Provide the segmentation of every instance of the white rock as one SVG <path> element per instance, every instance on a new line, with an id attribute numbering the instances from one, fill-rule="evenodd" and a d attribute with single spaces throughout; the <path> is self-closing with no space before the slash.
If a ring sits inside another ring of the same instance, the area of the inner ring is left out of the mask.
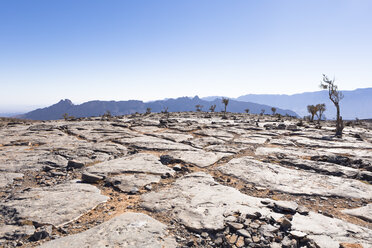
<path id="1" fill-rule="evenodd" d="M 105 248 L 130 247 L 159 248 L 168 247 L 166 248 L 178 247 L 173 237 L 169 237 L 167 231 L 167 227 L 163 224 L 147 215 L 140 213 L 125 213 L 100 225 L 83 232 L 51 241 L 39 246 L 41 248 L 64 248 L 68 247 L 73 248 L 90 247 Z"/>
<path id="2" fill-rule="evenodd" d="M 297 194 L 317 195 L 328 196 L 335 196 L 361 198 L 372 199 L 372 186 L 353 179 L 347 179 L 333 176 L 321 175 L 305 171 L 289 169 L 272 163 L 264 163 L 256 160 L 251 157 L 244 157 L 233 159 L 225 165 L 218 167 L 218 170 L 225 174 L 234 176 L 249 183 L 275 190 L 288 193 Z"/>
<path id="3" fill-rule="evenodd" d="M 16 194 L 15 198 L 8 202 L 0 203 L 0 207 L 11 208 L 16 209 L 16 217 L 44 224 L 51 224 L 57 227 L 61 226 L 78 218 L 101 203 L 107 201 L 108 197 L 100 194 L 100 190 L 94 186 L 73 181 L 51 187 L 37 188 L 33 188 L 28 191 Z"/>
<path id="4" fill-rule="evenodd" d="M 8 185 L 13 183 L 14 179 L 19 179 L 23 178 L 24 175 L 21 173 L 16 173 L 0 172 L 0 188 Z"/>
<path id="5" fill-rule="evenodd" d="M 170 168 L 162 164 L 157 156 L 150 154 L 143 153 L 140 153 L 108 161 L 102 163 L 96 164 L 87 168 L 86 171 L 93 174 L 100 174 L 108 176 L 111 175 L 116 175 L 124 173 L 150 173 L 156 175 L 164 175 L 168 173 L 172 175 L 174 174 L 174 171 Z"/>
<path id="6" fill-rule="evenodd" d="M 155 192 L 147 193 L 141 197 L 143 207 L 153 212 L 169 211 L 186 226 L 192 229 L 199 230 L 220 230 L 224 228 L 225 216 L 237 212 L 244 214 L 256 215 L 254 213 L 259 213 L 264 216 L 269 216 L 272 212 L 261 203 L 262 198 L 253 197 L 240 193 L 237 189 L 221 185 L 214 181 L 213 177 L 208 174 L 201 172 L 189 174 L 179 179 L 168 188 Z"/>
<path id="7" fill-rule="evenodd" d="M 174 158 L 179 159 L 187 163 L 195 164 L 199 167 L 205 167 L 209 166 L 213 164 L 222 158 L 227 156 L 231 156 L 233 154 L 229 153 L 226 153 L 208 152 L 202 150 L 199 150 L 195 151 L 178 151 L 170 152 L 167 154 Z"/>
<path id="8" fill-rule="evenodd" d="M 359 218 L 365 220 L 369 222 L 372 222 L 372 205 L 371 203 L 363 207 L 351 209 L 348 209 L 342 210 L 342 212 Z"/>
<path id="9" fill-rule="evenodd" d="M 332 218 L 319 214 L 313 212 L 309 212 L 309 215 L 306 216 L 298 214 L 298 213 L 293 216 L 292 225 L 292 231 L 299 231 L 308 234 L 308 238 L 313 239 L 320 247 L 329 248 L 338 248 L 340 243 L 344 242 L 349 243 L 359 243 L 363 245 L 363 247 L 372 247 L 372 241 L 371 239 L 372 235 L 372 230 L 365 228 L 340 220 L 341 219 Z"/>

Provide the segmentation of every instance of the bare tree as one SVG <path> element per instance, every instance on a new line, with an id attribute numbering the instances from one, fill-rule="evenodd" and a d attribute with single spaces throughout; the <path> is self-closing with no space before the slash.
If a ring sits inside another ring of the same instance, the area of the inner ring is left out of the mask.
<path id="1" fill-rule="evenodd" d="M 260 112 L 261 117 L 265 112 L 265 109 L 261 109 L 261 114 Z"/>
<path id="2" fill-rule="evenodd" d="M 146 113 L 144 114 L 149 115 L 151 112 L 151 108 L 147 107 L 149 108 L 146 108 Z"/>
<path id="3" fill-rule="evenodd" d="M 249 110 L 248 108 L 244 110 L 247 114 L 250 112 L 250 108 Z"/>
<path id="4" fill-rule="evenodd" d="M 229 99 L 227 98 L 222 98 L 222 102 L 224 105 L 224 115 L 226 118 L 226 112 L 227 106 L 229 103 Z"/>
<path id="5" fill-rule="evenodd" d="M 274 107 L 272 107 L 271 110 L 273 115 L 275 115 L 276 114 L 276 110 L 278 110 Z"/>
<path id="6" fill-rule="evenodd" d="M 215 112 L 216 105 L 214 104 L 215 105 L 211 105 L 209 109 L 211 112 Z"/>
<path id="7" fill-rule="evenodd" d="M 307 109 L 311 116 L 310 121 L 311 122 L 313 122 L 315 114 L 317 113 L 317 107 L 313 105 L 309 105 L 308 104 Z"/>
<path id="8" fill-rule="evenodd" d="M 199 105 L 199 104 L 194 107 L 196 107 L 196 111 L 199 112 L 201 112 L 203 107 L 203 105 Z"/>
<path id="9" fill-rule="evenodd" d="M 331 80 L 324 74 L 323 73 L 323 78 L 321 82 L 320 87 L 323 89 L 328 89 L 328 91 L 329 99 L 332 101 L 336 108 L 336 136 L 341 137 L 342 137 L 342 132 L 344 127 L 342 118 L 340 115 L 340 106 L 339 102 L 343 99 L 344 96 L 343 96 L 342 92 L 339 91 L 337 85 L 335 85 L 335 79 Z"/>
<path id="10" fill-rule="evenodd" d="M 65 114 L 64 112 L 63 117 L 66 122 L 69 118 L 69 115 L 66 113 Z"/>
<path id="11" fill-rule="evenodd" d="M 111 118 L 112 116 L 110 111 L 108 109 L 103 116 L 107 118 Z"/>
<path id="12" fill-rule="evenodd" d="M 168 120 L 170 115 L 168 111 L 168 107 L 164 107 L 164 110 L 162 111 L 161 112 L 165 114 L 167 120 Z"/>
<path id="13" fill-rule="evenodd" d="M 322 118 L 323 114 L 326 110 L 326 106 L 323 102 L 323 104 L 318 104 L 315 106 L 317 111 L 316 114 L 318 118 L 318 123 L 320 123 L 320 121 Z"/>

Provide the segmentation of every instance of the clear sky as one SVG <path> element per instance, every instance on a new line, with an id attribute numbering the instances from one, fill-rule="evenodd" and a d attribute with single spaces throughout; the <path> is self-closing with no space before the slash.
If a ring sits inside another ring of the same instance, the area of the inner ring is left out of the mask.
<path id="1" fill-rule="evenodd" d="M 357 88 L 372 87 L 372 1 L 368 0 L 294 0 L 290 1 L 278 0 L 152 0 L 0 0 L 0 112 L 22 110 L 27 106 L 49 105 L 67 97 L 77 104 L 89 100 L 126 100 L 131 99 L 150 100 L 183 96 L 198 96 L 220 95 L 235 97 L 250 93 L 271 93 L 290 94 L 318 90 L 322 72 L 335 77 L 340 89 L 350 90 Z"/>

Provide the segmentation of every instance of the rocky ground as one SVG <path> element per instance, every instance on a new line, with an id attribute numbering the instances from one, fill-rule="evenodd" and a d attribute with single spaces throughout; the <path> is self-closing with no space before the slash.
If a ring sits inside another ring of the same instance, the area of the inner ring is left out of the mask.
<path id="1" fill-rule="evenodd" d="M 288 117 L 230 114 L 224 119 L 220 113 L 171 113 L 102 118 L 88 118 L 66 121 L 30 122 L 5 119 L 0 122 L 0 247 L 210 247 L 326 247 L 372 247 L 372 140 L 371 123 L 359 122 L 346 123 L 343 138 L 333 137 L 333 123 L 323 121 L 320 125 Z"/>

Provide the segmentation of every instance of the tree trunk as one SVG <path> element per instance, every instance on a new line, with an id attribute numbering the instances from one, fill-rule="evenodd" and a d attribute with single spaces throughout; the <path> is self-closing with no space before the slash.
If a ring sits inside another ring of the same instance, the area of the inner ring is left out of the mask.
<path id="1" fill-rule="evenodd" d="M 343 125 L 342 117 L 340 115 L 340 109 L 339 104 L 335 104 L 336 106 L 337 111 L 336 128 L 336 136 L 342 137 Z"/>

